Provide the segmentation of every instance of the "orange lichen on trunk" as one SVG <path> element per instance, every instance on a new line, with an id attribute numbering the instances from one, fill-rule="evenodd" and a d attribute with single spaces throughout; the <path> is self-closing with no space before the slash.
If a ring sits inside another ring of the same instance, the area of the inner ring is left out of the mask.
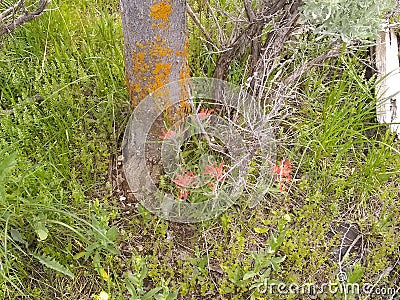
<path id="1" fill-rule="evenodd" d="M 148 40 L 137 41 L 131 57 L 133 63 L 129 78 L 127 82 L 133 105 L 136 106 L 143 98 L 169 83 L 171 80 L 186 79 L 190 77 L 188 62 L 188 40 L 186 36 L 185 44 L 177 49 L 172 49 L 174 43 L 170 43 L 173 38 L 169 31 L 173 31 L 170 22 L 170 20 L 173 8 L 171 4 L 171 0 L 155 0 L 149 9 L 149 16 L 153 22 L 152 26 L 153 30 L 154 38 L 147 36 Z M 163 107 L 166 111 L 165 118 L 169 121 L 186 116 L 190 111 L 190 106 L 187 100 L 189 96 L 188 87 L 182 82 L 181 86 L 180 105 L 172 110 L 169 104 L 168 100 L 164 101 Z M 155 95 L 156 97 L 168 99 L 168 95 Z"/>
<path id="2" fill-rule="evenodd" d="M 159 23 L 153 23 L 152 26 L 154 27 L 163 28 L 167 29 L 169 25 L 169 18 L 172 12 L 172 9 L 170 4 L 170 0 L 166 0 L 168 1 L 164 1 L 153 4 L 150 8 L 150 17 Z"/>
<path id="3" fill-rule="evenodd" d="M 149 85 L 152 90 L 155 90 L 161 87 L 167 83 L 168 83 L 169 79 L 169 75 L 171 72 L 171 65 L 168 63 L 156 63 L 153 72 L 154 77 L 153 84 Z"/>
<path id="4" fill-rule="evenodd" d="M 153 42 L 147 41 L 145 44 L 137 42 L 136 46 L 141 52 L 133 51 L 132 54 L 133 67 L 132 70 L 132 80 L 128 86 L 132 97 L 133 105 L 136 106 L 141 99 L 145 98 L 148 94 L 169 83 L 169 74 L 170 76 L 172 66 L 169 62 L 174 51 L 167 46 L 166 45 L 166 41 L 162 39 L 158 34 Z"/>

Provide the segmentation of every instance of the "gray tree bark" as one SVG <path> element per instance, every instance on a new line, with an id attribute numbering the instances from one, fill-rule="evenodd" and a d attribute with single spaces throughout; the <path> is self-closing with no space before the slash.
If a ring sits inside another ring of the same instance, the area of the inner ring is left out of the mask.
<path id="1" fill-rule="evenodd" d="M 167 84 L 182 79 L 189 78 L 188 57 L 188 41 L 186 31 L 187 26 L 186 13 L 186 0 L 121 0 L 122 18 L 125 48 L 124 54 L 125 60 L 126 83 L 133 107 L 137 106 L 146 96 Z M 187 95 L 180 95 L 182 100 L 179 107 L 170 108 L 167 100 L 161 110 L 165 112 L 148 112 L 160 114 L 158 118 L 153 124 L 152 128 L 147 136 L 147 141 L 157 141 L 164 127 L 164 123 L 171 124 L 182 117 L 190 110 L 190 106 L 185 100 Z M 162 167 L 160 155 L 160 143 L 146 143 L 146 163 L 153 181 L 157 183 L 162 172 Z M 140 166 L 132 174 L 140 174 L 140 169 L 144 166 Z"/>
<path id="2" fill-rule="evenodd" d="M 121 0 L 122 17 L 125 45 L 125 58 L 126 82 L 134 107 L 142 99 L 155 90 L 170 82 L 189 77 L 188 64 L 188 45 L 186 29 L 187 28 L 186 11 L 186 0 Z"/>

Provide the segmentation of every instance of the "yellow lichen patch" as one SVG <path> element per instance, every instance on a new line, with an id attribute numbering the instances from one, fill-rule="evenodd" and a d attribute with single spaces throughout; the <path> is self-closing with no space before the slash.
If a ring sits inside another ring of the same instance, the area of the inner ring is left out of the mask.
<path id="1" fill-rule="evenodd" d="M 169 75 L 171 72 L 171 65 L 168 63 L 156 63 L 153 72 L 154 77 L 154 81 L 150 86 L 150 87 L 153 91 L 163 86 L 169 82 Z"/>
<path id="2" fill-rule="evenodd" d="M 158 63 L 155 65 L 155 69 L 153 71 L 153 75 L 157 75 L 162 74 L 167 75 L 169 74 L 171 69 L 171 65 L 168 63 Z"/>
<path id="3" fill-rule="evenodd" d="M 135 45 L 137 48 L 142 49 L 142 50 L 146 48 L 146 46 L 139 42 L 136 42 Z"/>
<path id="4" fill-rule="evenodd" d="M 151 26 L 155 27 L 162 28 L 168 28 L 169 24 L 169 17 L 172 13 L 172 9 L 170 4 L 170 0 L 166 1 L 164 1 L 153 4 L 150 8 L 150 17 L 159 23 L 155 23 Z"/>
<path id="5" fill-rule="evenodd" d="M 133 83 L 132 85 L 132 89 L 135 93 L 139 93 L 141 90 L 141 84 L 139 83 Z"/>
<path id="6" fill-rule="evenodd" d="M 150 50 L 150 55 L 156 57 L 162 57 L 171 56 L 171 55 L 173 52 L 173 50 L 167 47 L 163 47 L 163 45 L 157 44 L 155 44 L 153 49 Z"/>
<path id="7" fill-rule="evenodd" d="M 135 51 L 132 53 L 133 67 L 136 71 L 137 72 L 145 72 L 148 70 L 148 66 L 149 65 L 145 64 L 145 59 L 146 55 L 144 52 L 136 53 L 136 51 Z"/>
<path id="8" fill-rule="evenodd" d="M 190 71 L 188 63 L 189 53 L 189 48 L 188 39 L 186 39 L 185 44 L 184 50 L 182 51 L 177 51 L 176 54 L 177 56 L 181 56 L 184 63 L 180 71 L 180 78 L 178 79 L 188 79 L 190 76 Z"/>
<path id="9" fill-rule="evenodd" d="M 172 108 L 170 102 L 168 89 L 160 89 L 172 80 L 181 79 L 185 79 L 189 78 L 188 55 L 188 44 L 187 39 L 184 48 L 176 50 L 169 47 L 165 36 L 157 32 L 152 40 L 139 41 L 135 43 L 136 49 L 132 53 L 132 66 L 129 90 L 134 107 L 141 100 L 153 92 L 153 97 L 159 101 L 160 111 L 165 111 L 164 117 L 164 121 L 168 123 L 182 117 L 186 116 L 190 111 L 190 106 L 187 100 L 189 94 L 186 86 L 181 86 L 180 106 Z M 166 24 L 170 13 L 168 9 L 169 1 L 164 0 L 153 5 L 151 9 L 151 16 L 162 24 Z M 174 70 L 175 75 L 171 79 L 171 74 Z M 179 68 L 176 71 L 171 68 Z M 175 62 L 179 62 L 176 67 Z"/>
<path id="10" fill-rule="evenodd" d="M 131 72 L 132 76 L 129 87 L 129 91 L 133 100 L 133 105 L 136 106 L 140 100 L 144 98 L 149 94 L 168 83 L 169 83 L 169 78 L 171 71 L 171 57 L 174 51 L 168 47 L 166 41 L 159 35 L 156 36 L 154 41 L 147 41 L 142 43 L 136 42 L 137 52 L 135 49 L 132 53 L 132 61 L 133 63 Z"/>
<path id="11" fill-rule="evenodd" d="M 146 61 L 146 49 L 142 52 L 138 52 L 134 50 L 131 55 L 133 64 L 132 67 L 132 81 L 129 86 L 129 91 L 132 97 L 133 104 L 135 107 L 138 103 L 138 101 L 145 97 L 149 91 L 146 87 L 147 86 L 140 84 L 144 81 L 140 80 L 149 72 L 150 67 Z"/>

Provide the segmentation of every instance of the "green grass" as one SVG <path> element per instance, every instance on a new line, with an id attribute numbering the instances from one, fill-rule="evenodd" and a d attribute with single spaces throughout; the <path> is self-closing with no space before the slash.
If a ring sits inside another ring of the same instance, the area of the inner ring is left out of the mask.
<path id="1" fill-rule="evenodd" d="M 1 159 L 12 153 L 16 155 L 16 165 L 5 179 L 5 197 L 0 204 L 3 242 L 1 250 L 2 270 L 2 298 L 14 298 L 18 295 L 34 295 L 41 299 L 50 299 L 53 292 L 61 293 L 61 278 L 34 259 L 34 255 L 47 255 L 57 260 L 61 264 L 74 270 L 75 278 L 89 277 L 90 287 L 99 288 L 90 260 L 74 259 L 74 255 L 85 250 L 86 246 L 99 241 L 104 234 L 94 234 L 101 227 L 107 228 L 109 219 L 116 214 L 115 209 L 107 205 L 110 189 L 107 185 L 108 160 L 111 154 L 116 154 L 118 140 L 123 130 L 124 121 L 129 114 L 129 103 L 124 85 L 122 34 L 117 4 L 111 5 L 102 4 L 100 11 L 89 3 L 78 1 L 74 3 L 60 2 L 60 7 L 47 13 L 8 38 L 0 55 L 1 67 L 1 109 L 9 112 L 1 116 L 0 139 Z M 72 296 L 78 288 L 80 282 L 76 279 L 67 283 Z M 24 236 L 22 243 L 12 235 L 13 230 Z M 53 3 L 53 8 L 57 8 L 57 3 Z M 100 255 L 103 249 L 98 247 Z M 92 218 L 98 219 L 95 224 Z"/>
<path id="2" fill-rule="evenodd" d="M 275 185 L 255 208 L 249 207 L 247 195 L 217 219 L 199 224 L 184 225 L 166 221 L 154 216 L 139 205 L 123 206 L 113 195 L 108 178 L 110 156 L 117 156 L 125 124 L 130 114 L 130 107 L 124 79 L 122 31 L 117 2 L 73 0 L 69 2 L 53 0 L 53 10 L 15 32 L 5 43 L 0 55 L 0 299 L 90 299 L 104 291 L 113 299 L 128 299 L 131 294 L 145 300 L 146 293 L 158 294 L 157 299 L 236 299 L 278 299 L 279 295 L 261 295 L 257 291 L 267 279 L 296 284 L 337 282 L 336 275 L 340 270 L 335 251 L 341 244 L 340 235 L 332 232 L 336 223 L 347 222 L 357 224 L 362 235 L 363 249 L 343 260 L 342 268 L 354 281 L 398 288 L 400 267 L 398 263 L 400 216 L 399 205 L 400 157 L 398 140 L 375 120 L 374 81 L 365 79 L 362 51 L 341 57 L 335 65 L 326 65 L 309 72 L 304 80 L 297 104 L 290 107 L 293 112 L 287 119 L 280 121 L 277 133 L 279 159 L 289 158 L 295 167 L 289 191 L 282 194 Z M 193 75 L 212 75 L 215 56 L 206 52 L 194 33 L 191 37 L 191 66 Z M 243 67 L 240 63 L 230 76 L 237 81 Z M 298 295 L 287 295 L 287 299 L 298 299 Z M 305 51 L 300 50 L 297 54 L 300 60 Z M 336 299 L 332 294 L 326 299 Z"/>

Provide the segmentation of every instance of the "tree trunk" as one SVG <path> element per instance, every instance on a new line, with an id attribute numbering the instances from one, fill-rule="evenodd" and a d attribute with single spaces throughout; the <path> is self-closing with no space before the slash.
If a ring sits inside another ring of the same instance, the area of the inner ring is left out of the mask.
<path id="1" fill-rule="evenodd" d="M 138 102 L 152 92 L 166 84 L 181 79 L 189 78 L 188 64 L 188 43 L 186 30 L 187 26 L 186 13 L 186 0 L 121 0 L 122 17 L 125 45 L 125 60 L 126 82 L 133 106 L 137 106 Z"/>
<path id="2" fill-rule="evenodd" d="M 121 0 L 122 18 L 125 48 L 125 60 L 126 82 L 133 107 L 136 107 L 141 100 L 158 89 L 169 83 L 189 77 L 188 58 L 188 41 L 186 31 L 187 26 L 186 13 L 186 0 Z M 146 141 L 159 141 L 152 143 L 146 143 L 145 160 L 151 177 L 154 182 L 158 182 L 159 178 L 162 173 L 161 152 L 160 136 L 165 124 L 170 125 L 188 113 L 190 106 L 186 101 L 187 95 L 180 95 L 181 102 L 179 107 L 169 107 L 168 95 L 162 95 L 166 100 L 158 112 L 149 111 L 149 115 L 156 113 L 158 117 L 147 135 Z M 139 170 L 134 170 L 133 174 L 138 174 Z"/>

